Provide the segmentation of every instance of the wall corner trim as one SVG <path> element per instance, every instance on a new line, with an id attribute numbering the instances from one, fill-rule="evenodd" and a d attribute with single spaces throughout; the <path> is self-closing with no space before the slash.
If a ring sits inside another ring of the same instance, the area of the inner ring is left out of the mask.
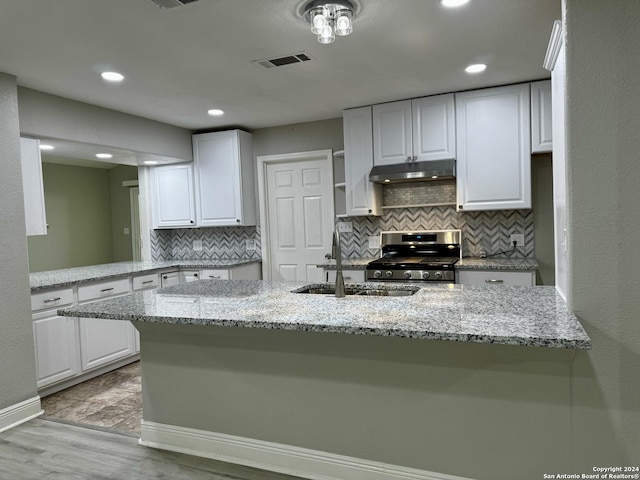
<path id="1" fill-rule="evenodd" d="M 143 446 L 188 454 L 300 477 L 317 480 L 473 480 L 468 478 L 415 469 L 368 460 L 260 440 L 201 430 L 147 421 L 143 420 L 139 444 Z"/>
<path id="2" fill-rule="evenodd" d="M 39 395 L 31 398 L 19 403 L 0 410 L 0 433 L 15 427 L 41 415 L 44 413 L 41 407 L 41 403 Z"/>
<path id="3" fill-rule="evenodd" d="M 547 49 L 543 63 L 543 67 L 548 71 L 552 71 L 554 67 L 563 42 L 562 33 L 562 21 L 556 20 L 553 25 L 552 31 Z"/>

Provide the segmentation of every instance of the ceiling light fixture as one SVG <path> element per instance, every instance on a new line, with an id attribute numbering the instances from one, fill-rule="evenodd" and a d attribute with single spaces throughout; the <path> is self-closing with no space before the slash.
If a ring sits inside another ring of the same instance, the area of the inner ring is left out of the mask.
<path id="1" fill-rule="evenodd" d="M 47 151 L 53 150 L 54 148 L 54 146 L 46 144 L 40 144 L 39 146 L 40 150 Z"/>
<path id="2" fill-rule="evenodd" d="M 224 111 L 220 109 L 209 109 L 207 113 L 212 116 L 220 116 L 224 114 Z"/>
<path id="3" fill-rule="evenodd" d="M 109 159 L 113 157 L 113 155 L 112 154 L 104 153 L 99 153 L 95 155 L 97 156 L 95 157 L 102 159 Z"/>
<path id="4" fill-rule="evenodd" d="M 469 0 L 441 0 L 441 3 L 444 7 L 453 8 L 461 6 L 469 2 Z"/>
<path id="5" fill-rule="evenodd" d="M 112 82 L 119 82 L 123 80 L 124 76 L 121 74 L 117 72 L 101 72 L 101 77 L 105 80 Z"/>
<path id="6" fill-rule="evenodd" d="M 303 19 L 311 26 L 312 33 L 316 34 L 319 43 L 328 44 L 335 42 L 336 35 L 343 36 L 349 35 L 353 30 L 353 20 L 355 17 L 355 9 L 353 3 L 348 0 L 335 0 L 331 1 L 321 0 L 313 0 L 304 7 Z"/>
<path id="7" fill-rule="evenodd" d="M 487 67 L 485 64 L 473 64 L 466 67 L 465 70 L 468 73 L 479 73 L 485 71 Z"/>
<path id="8" fill-rule="evenodd" d="M 143 164 L 146 165 L 156 165 L 160 162 L 152 160 L 151 160 L 150 160 L 143 161 Z"/>

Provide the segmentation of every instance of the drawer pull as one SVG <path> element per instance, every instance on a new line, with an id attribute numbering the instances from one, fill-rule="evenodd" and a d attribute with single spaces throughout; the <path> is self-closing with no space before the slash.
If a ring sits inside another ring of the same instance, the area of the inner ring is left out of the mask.
<path id="1" fill-rule="evenodd" d="M 504 283 L 504 280 L 500 279 L 486 279 L 485 281 L 486 283 L 495 284 L 500 284 Z"/>
<path id="2" fill-rule="evenodd" d="M 154 282 L 153 280 L 149 280 L 147 281 L 143 281 L 142 283 L 143 285 L 148 284 L 150 284 Z"/>
<path id="3" fill-rule="evenodd" d="M 114 288 L 112 287 L 110 288 L 108 288 L 100 290 L 101 293 L 104 293 L 109 292 L 114 290 Z"/>
<path id="4" fill-rule="evenodd" d="M 57 302 L 61 300 L 61 297 L 56 297 L 54 298 L 53 298 L 45 300 L 44 301 L 43 303 L 50 303 Z"/>
<path id="5" fill-rule="evenodd" d="M 209 275 L 209 278 L 214 279 L 221 279 L 221 276 L 219 275 Z"/>

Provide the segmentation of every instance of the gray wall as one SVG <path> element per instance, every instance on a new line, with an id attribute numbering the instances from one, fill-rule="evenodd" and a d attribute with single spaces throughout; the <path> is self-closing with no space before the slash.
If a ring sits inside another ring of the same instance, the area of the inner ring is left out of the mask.
<path id="1" fill-rule="evenodd" d="M 16 78 L 0 72 L 0 226 L 0 261 L 2 266 L 0 275 L 0 409 L 13 405 L 36 395 L 36 375 L 29 292 L 27 245 L 25 225 L 19 137 L 19 128 Z"/>
<path id="2" fill-rule="evenodd" d="M 342 118 L 268 128 L 253 130 L 253 147 L 255 156 L 281 154 L 326 149 L 343 150 L 343 127 Z"/>
<path id="3" fill-rule="evenodd" d="M 192 161 L 191 131 L 185 129 L 92 105 L 21 87 L 19 93 L 20 131 L 23 136 L 45 137 L 113 147 L 180 159 L 184 161 Z"/>
<path id="4" fill-rule="evenodd" d="M 640 276 L 634 247 L 640 236 L 638 209 L 640 202 L 640 135 L 640 97 L 638 93 L 640 38 L 640 3 L 636 0 L 617 0 L 613 2 L 598 0 L 566 0 L 567 89 L 568 231 L 570 280 L 569 295 L 574 310 L 593 340 L 594 350 L 576 354 L 572 392 L 574 400 L 572 411 L 574 468 L 576 472 L 589 473 L 595 465 L 637 465 L 640 458 Z"/>
<path id="5" fill-rule="evenodd" d="M 112 235 L 112 240 L 113 250 L 112 261 L 116 262 L 125 261 L 129 261 L 133 260 L 132 245 L 131 216 L 130 187 L 123 187 L 122 182 L 128 180 L 138 180 L 138 169 L 135 167 L 121 165 L 109 170 Z M 129 234 L 124 234 L 124 228 L 129 228 Z"/>
<path id="6" fill-rule="evenodd" d="M 555 285 L 554 231 L 553 204 L 553 181 L 552 160 L 550 154 L 532 156 L 532 201 L 535 243 L 534 255 L 539 265 L 536 275 L 536 285 Z"/>

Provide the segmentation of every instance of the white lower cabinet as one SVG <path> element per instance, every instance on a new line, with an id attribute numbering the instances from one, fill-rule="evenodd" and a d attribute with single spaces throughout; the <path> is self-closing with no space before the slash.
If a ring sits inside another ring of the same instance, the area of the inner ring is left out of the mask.
<path id="1" fill-rule="evenodd" d="M 76 318 L 58 316 L 55 310 L 37 313 L 33 315 L 33 329 L 35 349 L 37 380 L 37 389 L 74 377 L 80 373 L 79 366 L 78 322 Z"/>
<path id="2" fill-rule="evenodd" d="M 135 354 L 135 344 L 134 327 L 128 322 L 113 320 L 86 318 L 79 318 L 79 330 L 81 361 L 81 368 L 83 372 L 108 364 Z M 107 282 L 102 282 L 78 287 L 78 297 L 80 304 L 90 303 L 96 300 L 82 301 L 86 299 L 105 298 L 112 298 L 130 293 L 130 279 L 126 278 Z"/>
<path id="3" fill-rule="evenodd" d="M 366 270 L 362 269 L 347 269 L 343 271 L 343 278 L 346 283 L 364 283 L 366 280 Z M 337 272 L 335 269 L 331 270 L 325 269 L 324 274 L 325 281 L 330 283 L 335 282 Z"/>
<path id="4" fill-rule="evenodd" d="M 188 283 L 200 280 L 200 271 L 198 270 L 185 270 L 180 272 L 180 283 Z"/>
<path id="5" fill-rule="evenodd" d="M 494 270 L 472 271 L 461 270 L 457 272 L 458 278 L 458 283 L 465 285 L 494 285 L 498 286 L 507 285 L 518 285 L 531 286 L 535 285 L 535 271 L 506 271 Z"/>
<path id="6" fill-rule="evenodd" d="M 174 272 L 170 272 L 162 273 L 161 276 L 161 287 L 165 287 L 169 286 L 178 285 L 180 282 L 180 278 L 179 273 L 180 272 L 176 271 Z"/>

